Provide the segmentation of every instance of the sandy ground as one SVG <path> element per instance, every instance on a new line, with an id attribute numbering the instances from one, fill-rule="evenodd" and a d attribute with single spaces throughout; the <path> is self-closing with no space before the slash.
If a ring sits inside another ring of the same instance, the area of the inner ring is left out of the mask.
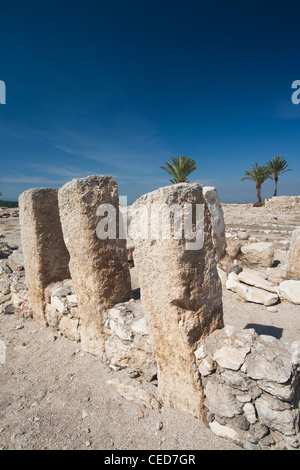
<path id="1" fill-rule="evenodd" d="M 118 377 L 119 372 L 113 372 L 98 358 L 82 352 L 79 344 L 68 340 L 47 328 L 42 327 L 31 319 L 26 320 L 15 315 L 0 315 L 0 339 L 6 344 L 6 363 L 0 366 L 0 449 L 19 449 L 122 450 L 241 450 L 234 443 L 216 436 L 193 417 L 165 407 L 158 410 L 149 409 L 121 397 L 108 381 Z M 300 307 L 285 301 L 276 306 L 277 312 L 270 312 L 266 307 L 245 302 L 232 292 L 224 288 L 223 297 L 225 323 L 244 328 L 255 328 L 258 333 L 270 334 L 288 341 L 300 338 Z M 249 209 L 246 220 L 243 219 L 245 212 L 242 207 L 227 204 L 224 208 L 225 220 L 230 233 L 239 228 L 246 228 L 259 239 L 271 239 L 279 246 L 276 252 L 279 263 L 272 271 L 284 269 L 291 232 L 300 222 L 300 215 L 273 219 L 273 214 L 268 221 L 266 215 L 259 207 L 260 215 L 256 221 L 257 213 Z M 0 219 L 0 231 L 5 237 L 0 240 L 20 244 L 18 218 Z M 138 379 L 132 379 L 132 384 L 138 384 Z"/>

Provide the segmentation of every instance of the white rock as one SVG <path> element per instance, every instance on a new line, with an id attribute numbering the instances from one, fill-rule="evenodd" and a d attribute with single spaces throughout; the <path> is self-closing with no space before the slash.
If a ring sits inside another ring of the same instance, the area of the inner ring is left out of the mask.
<path id="1" fill-rule="evenodd" d="M 68 304 L 69 303 L 78 305 L 77 304 L 77 298 L 75 294 L 70 294 L 72 295 L 68 295 L 66 296 Z"/>
<path id="2" fill-rule="evenodd" d="M 194 353 L 194 354 L 196 358 L 196 360 L 201 360 L 205 358 L 206 357 L 206 353 L 204 351 L 204 347 L 202 344 Z"/>
<path id="3" fill-rule="evenodd" d="M 51 303 L 52 307 L 56 309 L 59 313 L 67 313 L 66 304 L 59 298 L 55 296 L 51 296 Z"/>
<path id="4" fill-rule="evenodd" d="M 274 248 L 271 242 L 259 242 L 257 243 L 251 243 L 247 245 L 242 246 L 240 249 L 242 253 L 246 259 L 250 264 L 257 264 L 261 266 L 267 267 L 271 267 L 274 262 Z"/>
<path id="5" fill-rule="evenodd" d="M 215 362 L 208 358 L 204 358 L 201 362 L 198 368 L 199 371 L 202 376 L 206 376 L 211 374 L 216 368 Z"/>
<path id="6" fill-rule="evenodd" d="M 247 240 L 249 238 L 249 234 L 246 232 L 242 231 L 238 231 L 237 235 L 238 235 L 239 238 L 243 240 Z"/>
<path id="7" fill-rule="evenodd" d="M 142 317 L 137 321 L 133 323 L 132 328 L 133 333 L 136 334 L 147 335 L 148 333 L 145 317 Z"/>
<path id="8" fill-rule="evenodd" d="M 243 410 L 249 423 L 251 424 L 255 424 L 257 421 L 256 411 L 254 405 L 250 403 L 245 403 L 244 407 L 243 405 Z"/>
<path id="9" fill-rule="evenodd" d="M 279 293 L 282 298 L 291 302 L 295 304 L 300 304 L 300 281 L 296 280 L 288 280 L 281 282 L 279 286 Z"/>
<path id="10" fill-rule="evenodd" d="M 278 300 L 278 294 L 266 291 L 262 289 L 244 284 L 233 279 L 229 279 L 226 283 L 226 288 L 236 293 L 241 297 L 246 300 L 250 302 L 261 304 L 268 306 L 275 304 Z"/>
<path id="11" fill-rule="evenodd" d="M 244 362 L 246 355 L 250 350 L 250 347 L 243 347 L 237 348 L 225 345 L 220 349 L 216 351 L 212 359 L 217 362 L 221 367 L 228 369 L 234 370 L 238 370 Z"/>
<path id="12" fill-rule="evenodd" d="M 242 271 L 238 276 L 239 281 L 240 281 L 251 286 L 252 286 L 263 289 L 270 292 L 277 293 L 278 295 L 278 287 L 273 285 L 272 283 L 266 280 L 255 274 L 248 272 Z"/>
<path id="13" fill-rule="evenodd" d="M 219 424 L 217 421 L 209 422 L 209 426 L 213 433 L 222 438 L 227 438 L 232 440 L 239 444 L 241 442 L 238 434 L 234 429 L 230 428 L 227 426 Z"/>
<path id="14" fill-rule="evenodd" d="M 115 334 L 121 339 L 130 341 L 132 338 L 132 330 L 130 327 L 130 326 L 120 324 L 112 320 L 110 320 L 110 328 L 113 334 L 114 333 Z"/>

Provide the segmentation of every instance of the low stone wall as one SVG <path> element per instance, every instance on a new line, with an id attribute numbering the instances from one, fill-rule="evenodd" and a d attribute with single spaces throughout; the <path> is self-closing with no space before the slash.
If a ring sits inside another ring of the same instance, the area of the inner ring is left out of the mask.
<path id="1" fill-rule="evenodd" d="M 107 337 L 105 344 L 105 360 L 111 369 L 118 370 L 129 368 L 131 372 L 135 371 L 144 375 L 147 380 L 151 381 L 157 375 L 157 368 L 152 349 L 145 318 L 141 302 L 133 299 L 125 303 L 121 303 L 106 311 L 105 330 Z"/>
<path id="2" fill-rule="evenodd" d="M 45 288 L 45 292 L 46 308 L 45 308 L 47 324 L 54 330 L 59 330 L 66 338 L 76 341 L 81 341 L 81 321 L 79 316 L 77 300 L 74 289 L 72 279 L 68 279 L 61 282 L 51 284 Z"/>
<path id="3" fill-rule="evenodd" d="M 300 445 L 299 422 L 299 400 L 300 342 L 285 343 L 273 337 L 264 335 L 257 335 L 253 329 L 238 330 L 231 326 L 227 326 L 221 330 L 217 330 L 205 339 L 195 353 L 197 363 L 200 374 L 205 397 L 205 405 L 208 410 L 208 416 L 209 425 L 213 432 L 220 436 L 232 439 L 238 444 L 247 449 L 286 448 L 296 448 Z"/>
<path id="4" fill-rule="evenodd" d="M 283 212 L 294 210 L 298 210 L 299 212 L 300 206 L 300 196 L 278 196 L 265 200 L 265 207 L 270 210 L 274 211 Z"/>

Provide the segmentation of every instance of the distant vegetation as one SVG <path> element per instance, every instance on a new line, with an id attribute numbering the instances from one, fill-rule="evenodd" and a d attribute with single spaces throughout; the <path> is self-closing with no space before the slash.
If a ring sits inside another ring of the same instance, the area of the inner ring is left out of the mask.
<path id="1" fill-rule="evenodd" d="M 274 196 L 277 196 L 277 183 L 280 176 L 285 173 L 289 171 L 292 171 L 292 169 L 287 169 L 288 165 L 286 160 L 283 157 L 279 156 L 275 156 L 273 160 L 268 162 L 268 167 L 271 175 L 274 180 L 275 185 Z"/>
<path id="2" fill-rule="evenodd" d="M 0 200 L 0 207 L 13 208 L 18 207 L 18 201 L 6 201 Z"/>
<path id="3" fill-rule="evenodd" d="M 251 170 L 245 170 L 245 176 L 240 180 L 243 181 L 247 179 L 247 180 L 251 180 L 255 182 L 256 186 L 257 197 L 257 201 L 255 202 L 255 206 L 260 206 L 262 205 L 261 196 L 261 187 L 265 180 L 267 179 L 271 179 L 270 171 L 268 167 L 264 165 L 260 166 L 256 161 L 255 165 L 252 165 Z"/>
<path id="4" fill-rule="evenodd" d="M 4 207 L 11 208 L 18 207 L 18 201 L 6 201 L 0 200 L 0 207 Z M 3 194 L 2 191 L 1 193 L 0 191 L 0 198 Z"/>

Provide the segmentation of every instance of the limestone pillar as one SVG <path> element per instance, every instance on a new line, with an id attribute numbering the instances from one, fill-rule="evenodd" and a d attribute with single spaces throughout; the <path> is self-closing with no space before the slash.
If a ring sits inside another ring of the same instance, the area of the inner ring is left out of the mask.
<path id="1" fill-rule="evenodd" d="M 208 206 L 211 215 L 212 225 L 212 236 L 213 242 L 215 246 L 216 252 L 216 259 L 218 263 L 226 254 L 226 248 L 225 225 L 223 212 L 216 188 L 211 186 L 203 187 L 203 195 Z"/>
<path id="2" fill-rule="evenodd" d="M 295 229 L 292 234 L 290 247 L 289 254 L 288 266 L 287 275 L 287 279 L 298 280 L 300 280 L 300 229 Z"/>
<path id="3" fill-rule="evenodd" d="M 133 212 L 137 214 L 132 234 L 135 238 L 134 262 L 137 268 L 140 282 L 142 300 L 151 341 L 158 368 L 158 385 L 160 394 L 165 404 L 191 413 L 200 419 L 203 415 L 203 394 L 194 355 L 201 339 L 216 329 L 223 327 L 222 290 L 215 259 L 216 252 L 212 239 L 212 224 L 210 212 L 202 194 L 202 185 L 182 183 L 162 188 L 143 196 L 136 201 Z M 180 218 L 177 213 L 187 214 L 188 207 L 192 207 L 194 212 L 192 229 L 197 232 L 198 240 L 194 245 L 190 241 L 190 235 L 184 224 L 180 226 Z M 167 237 L 168 229 L 158 226 L 169 219 L 171 223 L 171 237 Z M 145 220 L 145 208 L 148 215 L 148 227 L 138 223 Z M 168 211 L 173 207 L 174 213 L 168 218 Z M 199 221 L 197 218 L 196 205 L 199 209 Z M 204 237 L 201 244 L 201 230 Z M 161 213 L 159 217 L 159 207 L 161 207 Z M 203 217 L 201 222 L 201 208 Z"/>
<path id="4" fill-rule="evenodd" d="M 65 242 L 70 254 L 70 270 L 78 303 L 81 322 L 81 337 L 82 349 L 93 354 L 99 354 L 104 351 L 104 327 L 103 310 L 111 307 L 115 304 L 129 299 L 131 295 L 131 286 L 125 239 L 118 238 L 118 196 L 117 183 L 109 176 L 94 175 L 86 178 L 74 179 L 60 188 L 58 194 L 60 215 Z M 109 231 L 108 237 L 103 235 L 103 229 L 106 221 Z M 115 227 L 116 237 L 113 236 Z"/>
<path id="5" fill-rule="evenodd" d="M 64 242 L 59 215 L 57 195 L 57 189 L 51 188 L 40 188 L 38 189 L 30 189 L 21 194 L 19 198 L 21 237 L 24 260 L 26 280 L 33 313 L 33 318 L 42 324 L 46 323 L 45 316 L 45 305 L 44 290 L 49 283 L 60 281 L 70 277 L 68 265 L 69 261 L 69 255 Z"/>

